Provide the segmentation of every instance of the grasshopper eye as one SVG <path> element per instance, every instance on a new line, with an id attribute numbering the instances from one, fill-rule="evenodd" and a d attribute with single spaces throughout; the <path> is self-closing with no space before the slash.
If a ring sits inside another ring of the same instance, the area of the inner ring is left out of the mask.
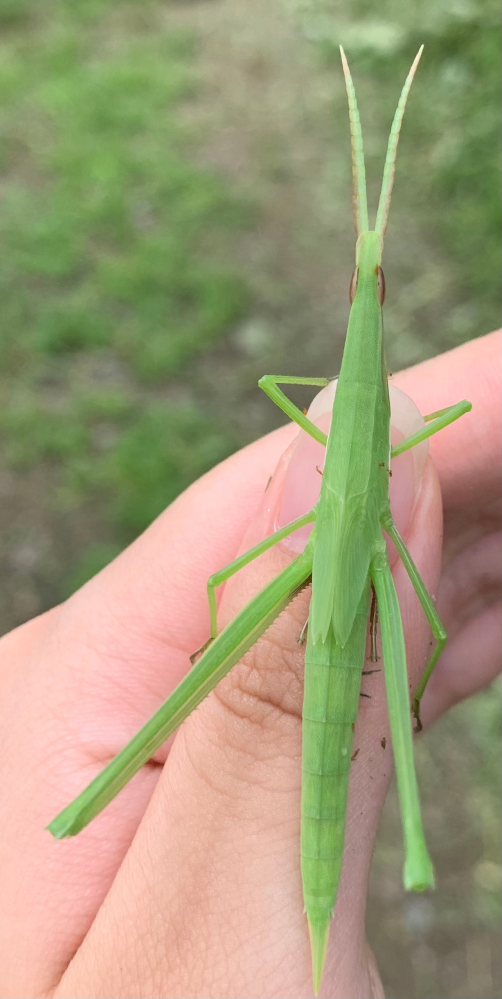
<path id="1" fill-rule="evenodd" d="M 385 294 L 386 290 L 385 279 L 383 271 L 381 267 L 378 267 L 377 274 L 377 296 L 380 306 L 382 307 L 384 303 L 385 299 Z"/>
<path id="2" fill-rule="evenodd" d="M 352 304 L 354 300 L 356 293 L 358 282 L 359 269 L 360 268 L 356 267 L 352 275 L 349 288 L 349 296 L 350 304 Z"/>

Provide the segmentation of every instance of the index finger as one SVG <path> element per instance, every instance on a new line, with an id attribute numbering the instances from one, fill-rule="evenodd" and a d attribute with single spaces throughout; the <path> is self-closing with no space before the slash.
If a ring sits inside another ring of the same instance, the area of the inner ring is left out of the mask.
<path id="1" fill-rule="evenodd" d="M 501 331 L 498 330 L 399 373 L 394 382 L 412 397 L 424 415 L 466 398 L 472 402 L 472 411 L 430 439 L 430 452 L 437 469 L 442 491 L 444 508 L 448 511 L 494 499 L 500 494 L 501 439 L 500 426 L 501 373 L 500 364 Z"/>

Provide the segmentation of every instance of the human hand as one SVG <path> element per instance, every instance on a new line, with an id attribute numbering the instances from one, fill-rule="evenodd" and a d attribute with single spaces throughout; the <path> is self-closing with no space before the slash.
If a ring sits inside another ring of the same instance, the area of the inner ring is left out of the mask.
<path id="1" fill-rule="evenodd" d="M 308 593 L 301 594 L 240 664 L 97 820 L 74 839 L 55 843 L 43 827 L 128 740 L 186 672 L 189 654 L 208 636 L 205 579 L 235 556 L 244 535 L 256 541 L 298 501 L 296 484 L 283 463 L 263 504 L 263 491 L 278 459 L 297 434 L 290 425 L 237 454 L 192 486 L 118 559 L 67 602 L 2 639 L 0 760 L 2 907 L 0 911 L 0 994 L 15 997 L 219 997 L 311 997 L 309 946 L 299 877 L 299 818 L 302 658 L 296 639 L 308 611 Z M 425 723 L 490 681 L 497 668 L 495 595 L 497 585 L 495 505 L 499 497 L 498 451 L 497 336 L 491 335 L 395 377 L 424 413 L 467 396 L 474 411 L 430 440 L 444 497 L 446 557 L 437 606 L 452 637 L 424 696 L 422 716 Z M 322 995 L 357 998 L 383 994 L 364 936 L 366 885 L 378 818 L 390 777 L 389 755 L 378 746 L 388 725 L 381 677 L 372 677 L 371 700 L 363 700 L 354 738 L 361 752 L 352 770 L 345 857 Z M 403 466 L 404 455 L 396 461 L 393 484 L 407 543 L 431 592 L 436 592 L 441 529 L 439 492 L 432 464 L 426 464 L 417 501 L 408 488 L 416 465 Z M 222 625 L 291 558 L 287 547 L 278 546 L 226 584 L 219 611 Z M 401 566 L 394 569 L 403 611 L 411 676 L 416 680 L 429 650 L 430 634 Z"/>
<path id="2" fill-rule="evenodd" d="M 448 634 L 448 642 L 439 666 L 431 678 L 423 704 L 423 718 L 429 723 L 454 704 L 489 684 L 500 669 L 501 500 L 500 367 L 501 330 L 402 372 L 395 378 L 400 387 L 412 397 L 423 414 L 434 409 L 436 400 L 448 394 L 448 400 L 462 398 L 462 393 L 473 402 L 473 411 L 445 432 L 439 433 L 430 439 L 430 454 L 439 474 L 444 514 L 443 556 L 437 608 Z"/>

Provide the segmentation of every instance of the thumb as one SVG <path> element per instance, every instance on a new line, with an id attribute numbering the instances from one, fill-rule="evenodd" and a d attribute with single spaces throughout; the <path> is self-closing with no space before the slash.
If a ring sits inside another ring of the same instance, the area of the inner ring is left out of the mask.
<path id="1" fill-rule="evenodd" d="M 311 437 L 302 432 L 288 450 L 291 455 L 291 461 L 284 456 L 278 467 L 273 490 L 269 491 L 269 509 L 273 511 L 275 502 L 276 516 L 270 530 L 283 527 L 313 507 L 318 499 L 325 456 L 325 448 Z M 393 518 L 401 534 L 406 534 L 421 490 L 422 476 L 428 452 L 428 441 L 425 441 L 394 459 L 391 465 L 390 496 Z M 422 428 L 425 424 L 420 412 L 410 397 L 397 387 L 389 385 L 391 408 L 391 444 L 395 445 Z M 334 398 L 338 380 L 335 379 L 317 395 L 308 412 L 309 418 L 327 434 L 329 429 Z M 293 551 L 301 551 L 311 527 L 294 535 L 290 546 Z"/>

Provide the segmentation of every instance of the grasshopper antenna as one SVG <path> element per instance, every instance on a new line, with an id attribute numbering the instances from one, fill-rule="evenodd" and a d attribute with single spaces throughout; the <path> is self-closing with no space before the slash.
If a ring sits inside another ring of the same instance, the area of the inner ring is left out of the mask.
<path id="1" fill-rule="evenodd" d="M 353 206 L 354 224 L 357 236 L 369 229 L 365 167 L 363 141 L 360 119 L 354 87 L 346 57 L 342 45 L 340 51 L 348 99 L 351 137 L 353 188 Z"/>
<path id="2" fill-rule="evenodd" d="M 400 131 L 408 97 L 411 87 L 424 47 L 422 44 L 412 65 L 404 85 L 395 114 L 390 133 L 379 202 L 375 226 L 375 230 L 381 234 L 383 240 L 386 230 L 390 207 L 395 171 L 396 157 Z"/>

